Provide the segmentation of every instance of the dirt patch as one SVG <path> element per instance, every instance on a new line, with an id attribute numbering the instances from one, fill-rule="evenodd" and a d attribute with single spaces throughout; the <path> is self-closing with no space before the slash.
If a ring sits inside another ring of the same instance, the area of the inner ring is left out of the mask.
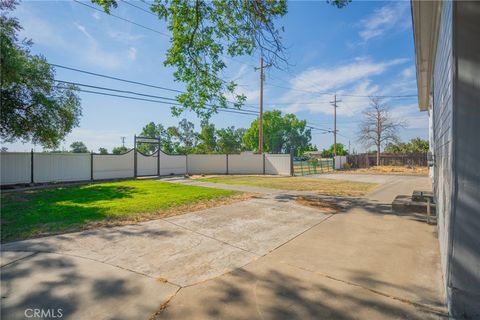
<path id="1" fill-rule="evenodd" d="M 411 175 L 428 176 L 428 167 L 401 166 L 373 166 L 368 168 L 351 169 L 345 170 L 338 170 L 334 172 L 338 173 L 371 174 L 382 174 L 405 175 Z"/>
<path id="2" fill-rule="evenodd" d="M 324 212 L 329 213 L 337 213 L 345 209 L 345 207 L 337 202 L 336 200 L 332 199 L 327 199 L 319 197 L 313 196 L 299 196 L 294 200 L 299 204 L 306 206 L 313 207 L 319 209 Z"/>

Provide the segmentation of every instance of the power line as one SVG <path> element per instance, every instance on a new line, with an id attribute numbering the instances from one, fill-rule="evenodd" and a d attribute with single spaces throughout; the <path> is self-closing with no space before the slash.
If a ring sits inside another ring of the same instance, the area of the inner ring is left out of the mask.
<path id="1" fill-rule="evenodd" d="M 136 5 L 132 3 L 125 0 L 121 0 L 122 2 L 140 10 L 149 14 L 153 15 L 153 16 L 157 17 L 157 15 L 150 11 Z"/>
<path id="2" fill-rule="evenodd" d="M 169 37 L 171 36 L 165 33 L 146 26 L 140 24 L 133 21 L 116 15 L 112 13 L 107 13 L 104 11 L 95 7 L 77 0 L 72 0 L 75 2 L 82 5 L 92 9 L 103 13 L 121 20 L 150 31 L 154 32 L 163 36 Z"/>
<path id="3" fill-rule="evenodd" d="M 186 92 L 184 91 L 174 89 L 156 85 L 150 84 L 143 82 L 135 81 L 117 77 L 107 75 L 93 72 L 71 67 L 66 66 L 53 63 L 50 63 L 50 65 L 56 67 L 73 71 L 91 75 L 99 77 L 105 78 L 122 82 L 134 84 L 147 87 L 163 90 L 182 94 Z M 231 101 L 228 102 L 232 103 Z"/>
<path id="4" fill-rule="evenodd" d="M 96 91 L 88 90 L 77 88 L 76 91 L 84 92 L 89 93 L 100 95 L 115 97 L 116 97 L 133 100 L 150 102 L 170 105 L 175 106 L 181 106 L 181 104 L 175 103 L 171 103 L 157 100 L 134 97 L 127 96 L 115 94 Z M 216 110 L 223 112 L 235 113 L 240 114 L 248 115 L 257 116 L 257 114 L 251 113 L 249 111 L 237 110 L 226 108 L 219 108 Z M 207 110 L 212 110 L 212 108 L 208 108 L 206 107 Z"/>
<path id="5" fill-rule="evenodd" d="M 123 82 L 139 85 L 154 88 L 173 92 L 180 93 L 184 93 L 184 91 L 173 89 L 155 85 L 149 84 L 142 82 L 134 81 L 120 78 L 106 75 L 88 71 L 65 66 L 57 64 L 51 63 L 49 64 L 51 65 L 60 68 L 78 72 L 82 73 L 96 76 L 110 79 Z"/>
<path id="6" fill-rule="evenodd" d="M 93 72 L 80 69 L 57 64 L 51 63 L 49 64 L 53 66 L 64 69 L 82 73 L 99 77 L 105 78 L 122 82 L 129 83 L 152 88 L 157 89 L 164 90 L 177 93 L 186 93 L 183 91 L 169 88 L 146 83 L 137 81 L 130 80 L 98 73 Z M 60 80 L 56 80 L 59 82 L 62 82 L 86 86 L 93 88 L 118 92 L 123 93 L 135 94 L 136 95 L 161 99 L 165 100 L 176 101 L 176 99 L 166 97 L 151 95 L 130 91 L 109 88 L 97 86 L 89 85 L 82 84 L 77 82 L 72 82 Z M 249 112 L 250 115 L 256 114 L 257 116 L 258 112 L 257 111 L 251 110 L 240 109 L 240 111 L 245 112 Z M 312 127 L 311 125 L 311 129 L 328 131 L 329 130 L 318 128 Z M 100 94 L 97 92 L 92 92 L 86 90 L 82 91 L 95 94 Z M 252 108 L 256 108 L 256 107 L 251 104 Z M 157 100 L 149 102 L 158 102 Z M 127 97 L 130 98 L 135 98 L 133 97 Z M 166 102 L 163 103 L 167 104 Z"/>

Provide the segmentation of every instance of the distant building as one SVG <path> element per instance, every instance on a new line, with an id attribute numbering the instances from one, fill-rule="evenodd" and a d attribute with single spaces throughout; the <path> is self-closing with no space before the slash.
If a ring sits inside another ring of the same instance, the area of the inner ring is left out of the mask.
<path id="1" fill-rule="evenodd" d="M 438 216 L 438 234 L 447 301 L 450 314 L 453 318 L 480 318 L 480 1 L 419 1 L 411 1 L 415 46 L 419 109 L 428 112 L 430 120 L 430 147 L 434 157 L 433 176 L 433 184 Z"/>

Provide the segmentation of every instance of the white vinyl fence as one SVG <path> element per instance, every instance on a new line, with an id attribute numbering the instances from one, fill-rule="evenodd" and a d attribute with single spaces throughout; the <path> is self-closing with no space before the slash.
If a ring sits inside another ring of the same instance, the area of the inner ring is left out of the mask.
<path id="1" fill-rule="evenodd" d="M 343 169 L 344 164 L 347 163 L 347 157 L 345 156 L 335 156 L 334 159 L 334 167 L 336 170 L 341 169 Z"/>
<path id="2" fill-rule="evenodd" d="M 170 155 L 160 151 L 160 158 L 156 152 L 152 155 L 145 155 L 132 149 L 127 153 L 119 155 L 108 155 L 84 153 L 38 153 L 0 152 L 1 180 L 1 185 L 78 181 L 127 178 L 133 178 L 137 176 L 147 176 L 189 174 L 255 174 L 292 175 L 291 156 L 283 154 L 267 154 L 263 155 L 255 154 L 203 154 L 181 155 Z"/>
<path id="3" fill-rule="evenodd" d="M 134 153 L 133 149 L 128 152 L 124 154 L 118 155 L 112 155 L 92 154 L 92 162 L 93 166 L 92 171 L 92 180 L 104 179 L 127 178 L 135 176 L 134 167 Z"/>

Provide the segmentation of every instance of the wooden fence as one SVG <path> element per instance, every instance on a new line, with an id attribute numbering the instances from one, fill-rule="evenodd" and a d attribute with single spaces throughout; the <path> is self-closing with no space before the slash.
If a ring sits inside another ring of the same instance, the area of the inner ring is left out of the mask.
<path id="1" fill-rule="evenodd" d="M 380 155 L 380 161 L 379 165 L 396 166 L 427 166 L 427 153 L 396 154 L 384 153 Z M 359 154 L 355 155 L 347 155 L 347 161 L 351 166 L 353 168 L 366 168 L 377 165 L 377 158 L 376 154 Z"/>

